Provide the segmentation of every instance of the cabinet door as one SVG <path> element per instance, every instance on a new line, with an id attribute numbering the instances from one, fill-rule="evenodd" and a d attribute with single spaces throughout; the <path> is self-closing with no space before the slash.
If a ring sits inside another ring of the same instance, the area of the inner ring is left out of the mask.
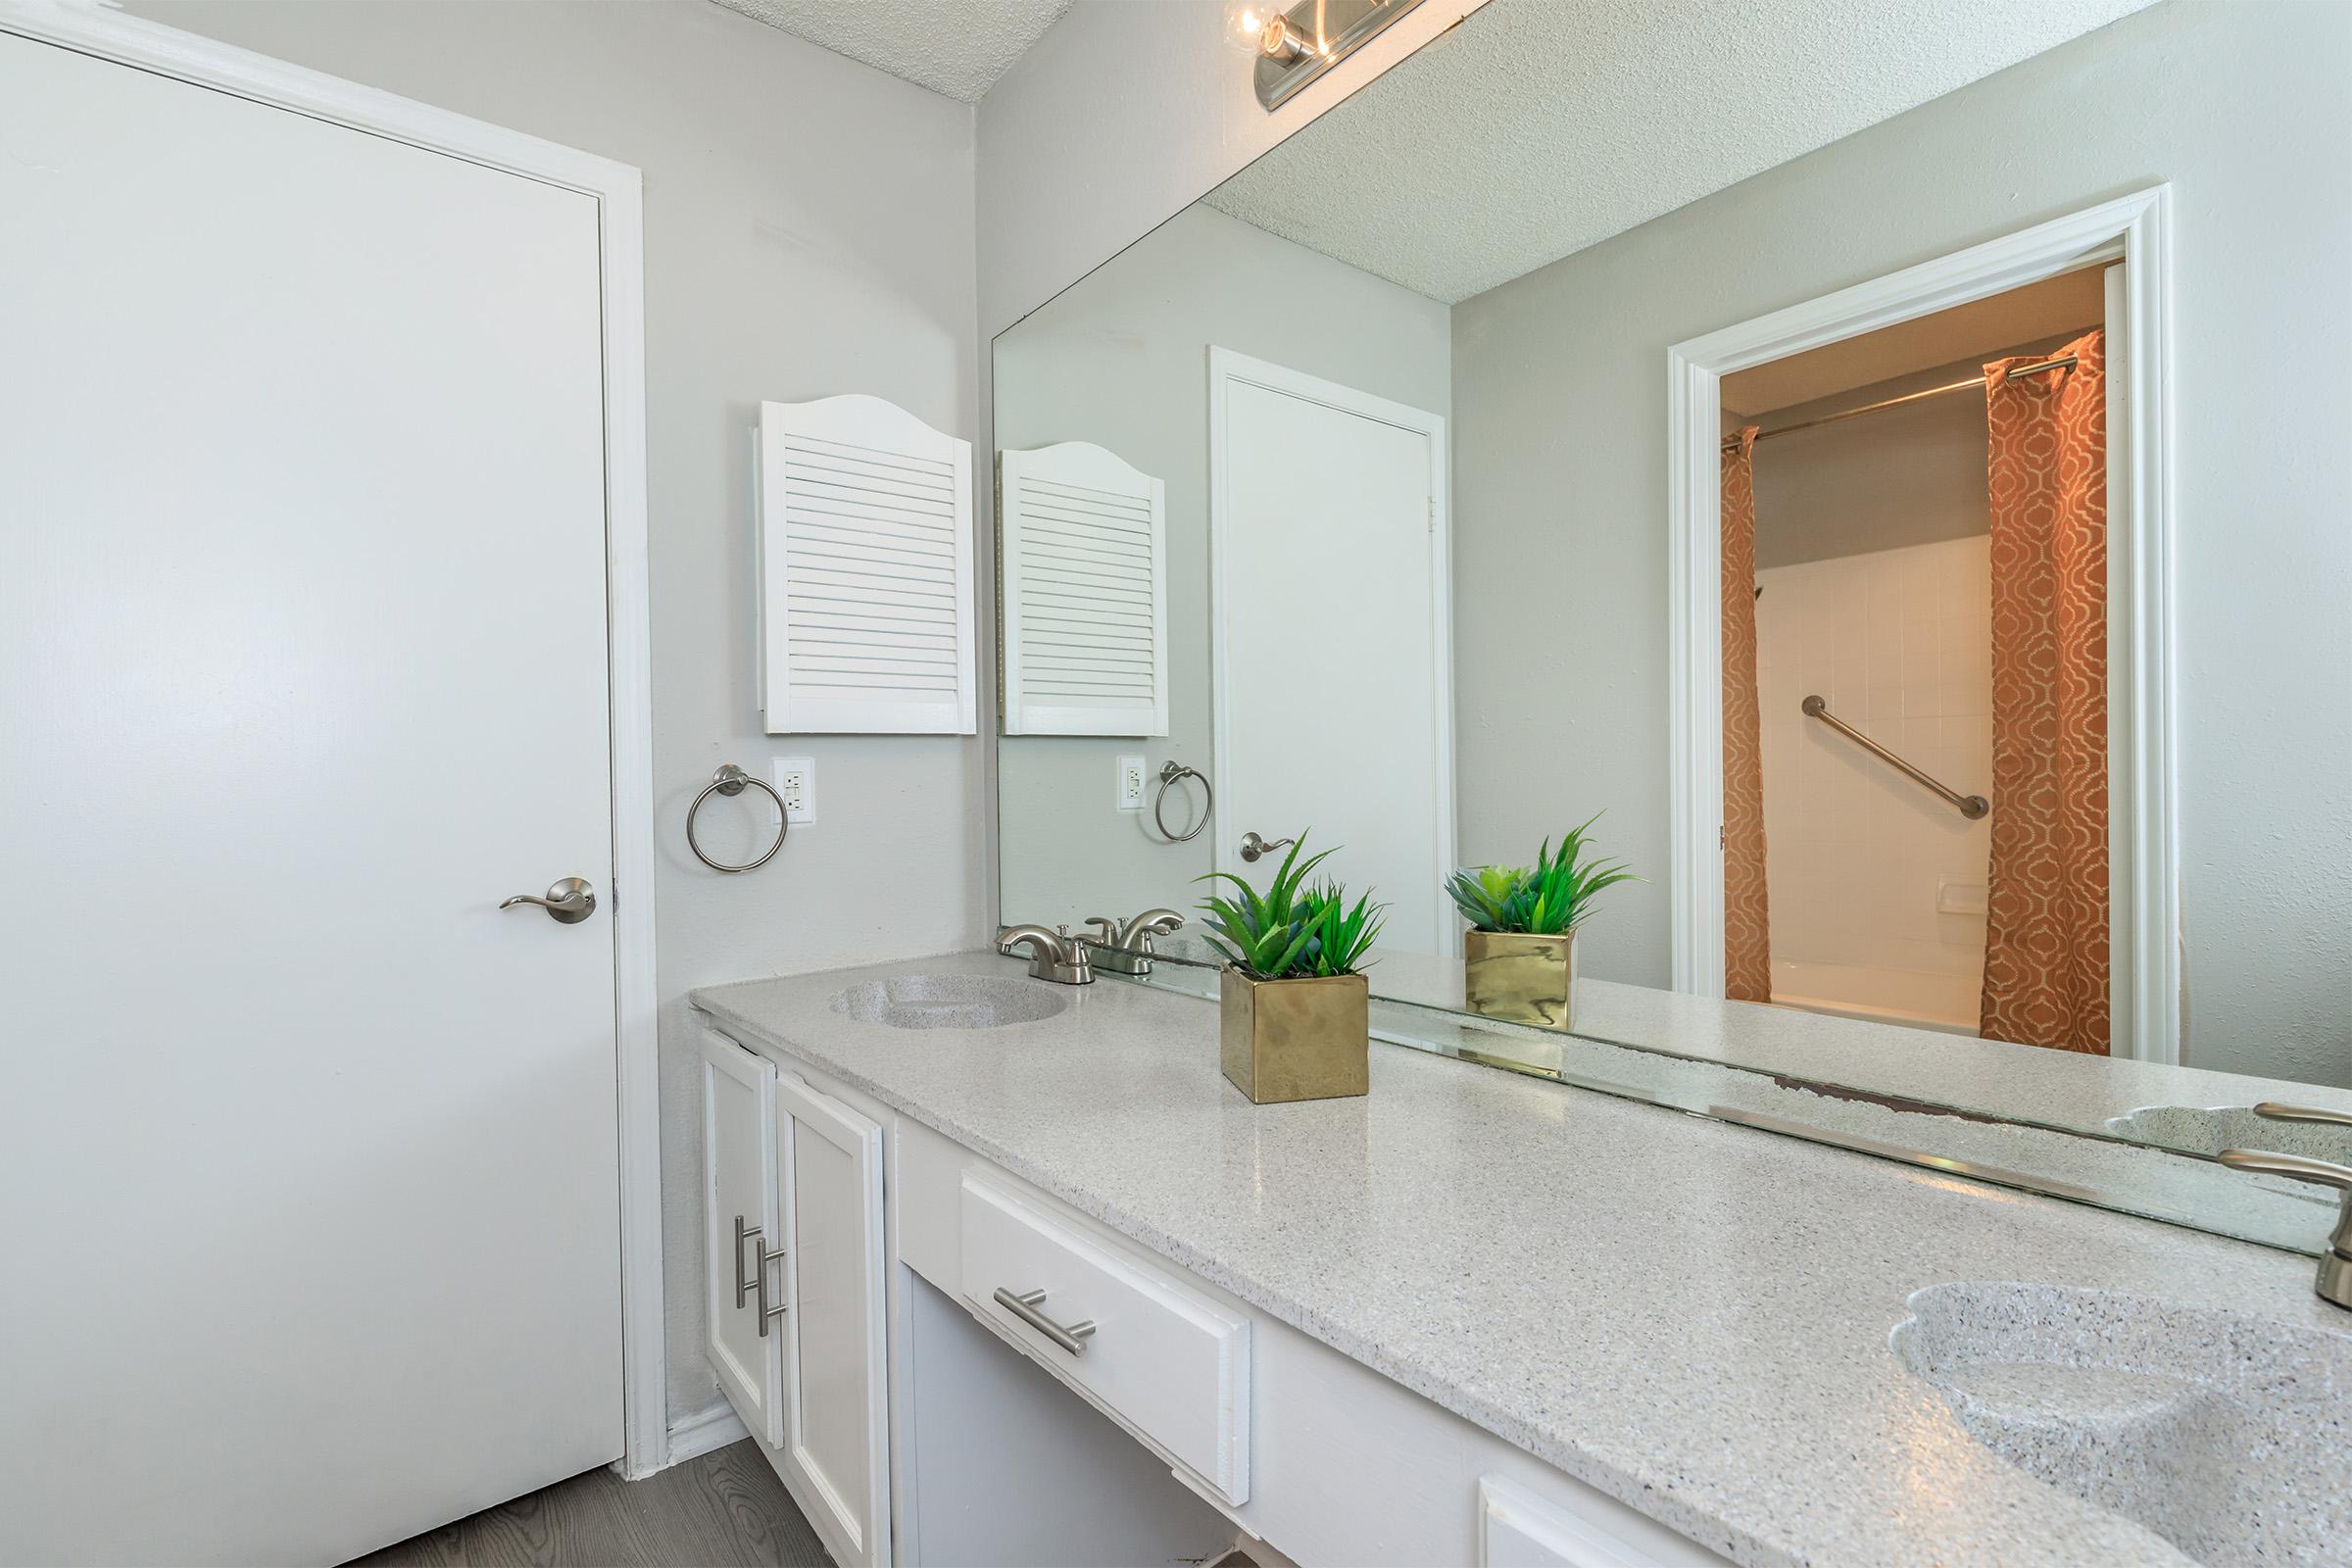
<path id="1" fill-rule="evenodd" d="M 786 1292 L 783 1468 L 801 1502 L 838 1562 L 849 1565 L 890 1562 L 881 1154 L 881 1131 L 875 1123 L 788 1074 L 775 1087 L 781 1162 Z"/>
<path id="2" fill-rule="evenodd" d="M 706 1029 L 702 1036 L 706 1241 L 706 1318 L 710 1349 L 722 1390 L 750 1431 L 772 1446 L 781 1442 L 783 1333 L 775 1327 L 781 1314 L 764 1314 L 762 1308 L 783 1305 L 783 1259 L 779 1256 L 776 1072 L 769 1063 L 723 1036 Z"/>

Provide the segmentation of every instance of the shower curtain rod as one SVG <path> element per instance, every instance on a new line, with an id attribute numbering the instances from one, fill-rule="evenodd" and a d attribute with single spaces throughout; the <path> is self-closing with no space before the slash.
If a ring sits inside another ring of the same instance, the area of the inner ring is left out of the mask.
<path id="1" fill-rule="evenodd" d="M 1984 377 L 1981 375 L 1761 431 L 1756 436 L 1758 441 L 1888 409 L 1921 400 L 1984 386 Z M 2072 369 L 2078 363 L 2077 356 L 2067 355 L 2044 362 L 2013 368 L 2004 372 L 2004 380 L 2059 369 Z M 1720 444 L 1721 450 L 1729 451 L 1738 447 L 1738 437 L 1724 438 Z"/>

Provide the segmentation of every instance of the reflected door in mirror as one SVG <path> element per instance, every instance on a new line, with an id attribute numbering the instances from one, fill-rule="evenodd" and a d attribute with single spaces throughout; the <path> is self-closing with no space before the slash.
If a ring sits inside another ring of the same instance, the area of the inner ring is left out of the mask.
<path id="1" fill-rule="evenodd" d="M 1212 555 L 1219 816 L 1218 865 L 1264 883 L 1269 867 L 1242 864 L 1241 833 L 1252 830 L 1270 842 L 1313 830 L 1308 850 L 1337 850 L 1325 869 L 1356 890 L 1371 889 L 1391 906 L 1384 944 L 1419 953 L 1458 953 L 1458 924 L 1444 906 L 1442 883 L 1453 859 L 1446 534 L 1443 504 L 1445 418 L 1226 352 L 1212 352 Z"/>

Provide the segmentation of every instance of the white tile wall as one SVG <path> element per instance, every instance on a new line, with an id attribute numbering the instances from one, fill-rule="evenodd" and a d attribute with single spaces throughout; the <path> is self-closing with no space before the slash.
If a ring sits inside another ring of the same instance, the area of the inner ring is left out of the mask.
<path id="1" fill-rule="evenodd" d="M 1820 694 L 1835 713 L 1964 795 L 1989 794 L 1991 758 L 1988 539 L 1978 537 L 1766 569 L 1758 574 L 1758 667 L 1772 947 L 1777 980 L 1805 994 L 1859 989 L 1869 995 L 1824 997 L 1972 1023 L 1985 942 L 1983 914 L 1938 913 L 1938 888 L 1981 891 L 1986 874 L 1989 831 L 1799 710 L 1805 695 Z"/>

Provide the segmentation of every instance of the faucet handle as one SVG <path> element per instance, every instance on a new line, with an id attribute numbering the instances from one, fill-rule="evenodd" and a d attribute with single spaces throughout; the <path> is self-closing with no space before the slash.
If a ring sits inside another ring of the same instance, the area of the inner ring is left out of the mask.
<path id="1" fill-rule="evenodd" d="M 2252 1107 L 2257 1114 L 2266 1118 L 2279 1121 L 2326 1124 L 2352 1127 L 2352 1114 L 2328 1108 L 2299 1105 L 2274 1102 L 2259 1102 Z"/>
<path id="2" fill-rule="evenodd" d="M 2267 1151 L 2233 1149 L 2220 1152 L 2219 1161 L 2232 1168 L 2258 1173 L 2278 1175 L 2333 1187 L 2352 1195 L 2352 1166 Z"/>
<path id="3" fill-rule="evenodd" d="M 1100 928 L 1100 936 L 1092 939 L 1083 938 L 1080 940 L 1094 940 L 1099 946 L 1113 947 L 1119 946 L 1120 924 L 1114 919 L 1098 915 L 1087 917 L 1086 924 L 1091 927 Z"/>

